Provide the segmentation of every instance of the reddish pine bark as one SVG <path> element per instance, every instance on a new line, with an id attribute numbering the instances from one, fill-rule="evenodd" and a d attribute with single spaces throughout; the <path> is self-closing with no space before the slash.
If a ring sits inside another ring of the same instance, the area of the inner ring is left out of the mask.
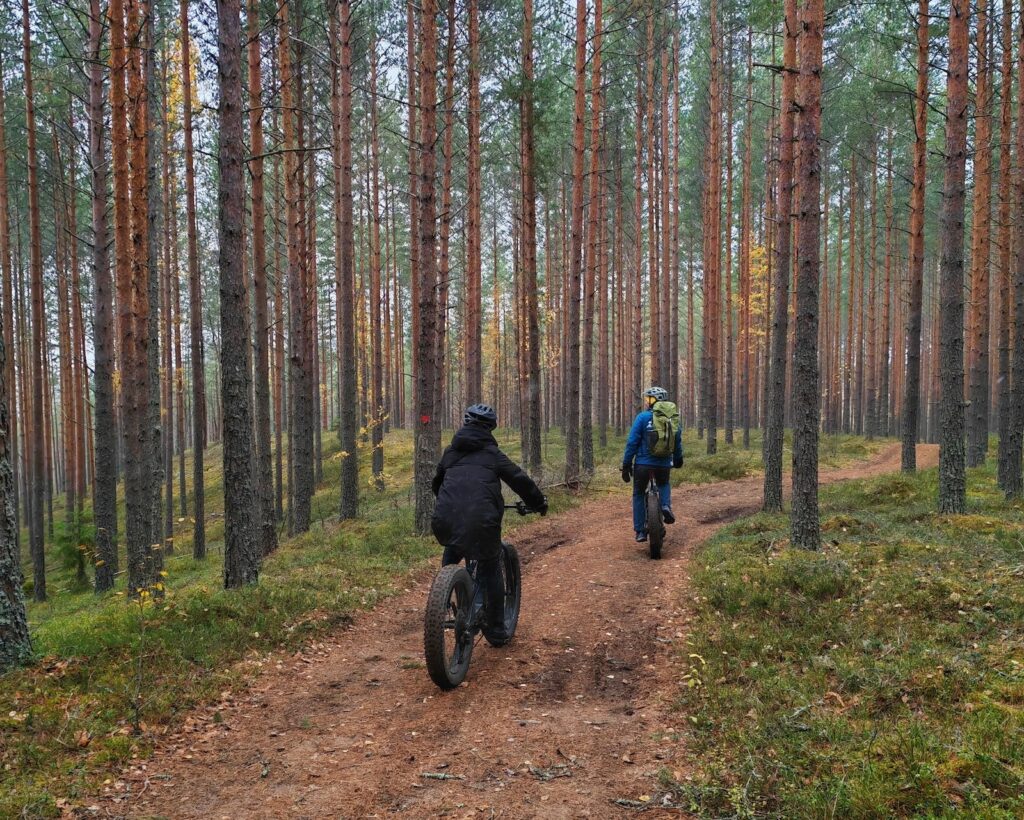
<path id="1" fill-rule="evenodd" d="M 589 175 L 588 218 L 585 255 L 586 271 L 583 305 L 583 319 L 581 405 L 582 468 L 590 476 L 594 471 L 593 422 L 593 396 L 594 312 L 600 257 L 599 248 L 602 242 L 601 223 L 601 186 L 599 161 L 601 140 L 601 44 L 603 32 L 602 0 L 595 0 L 595 26 L 591 94 L 590 158 Z M 532 0 L 527 1 L 532 9 Z"/>
<path id="2" fill-rule="evenodd" d="M 902 452 L 901 464 L 903 472 L 914 472 L 916 468 L 916 442 L 919 437 L 921 396 L 921 343 L 924 257 L 924 200 L 926 177 L 928 86 L 928 65 L 929 9 L 928 0 L 919 0 L 917 43 L 917 76 L 915 110 L 915 138 L 913 156 L 913 184 L 911 196 L 910 233 L 909 297 L 907 311 L 906 352 L 906 368 L 901 426 Z"/>
<path id="3" fill-rule="evenodd" d="M 1012 226 L 1010 212 L 1013 194 L 1011 184 L 1014 177 L 1012 150 L 1012 45 L 1013 17 L 1011 0 L 1003 0 L 1000 127 L 999 191 L 998 270 L 999 293 L 998 374 L 998 474 L 999 486 L 1005 488 L 1005 476 L 1009 455 L 1011 392 L 1011 364 L 1012 300 Z"/>
<path id="4" fill-rule="evenodd" d="M 978 3 L 976 52 L 978 62 L 975 101 L 975 136 L 973 218 L 971 245 L 971 269 L 969 327 L 967 437 L 966 463 L 968 467 L 978 467 L 985 463 L 988 446 L 989 418 L 989 364 L 990 308 L 989 278 L 991 235 L 991 217 L 992 101 L 989 76 L 991 72 L 989 50 L 987 0 Z"/>

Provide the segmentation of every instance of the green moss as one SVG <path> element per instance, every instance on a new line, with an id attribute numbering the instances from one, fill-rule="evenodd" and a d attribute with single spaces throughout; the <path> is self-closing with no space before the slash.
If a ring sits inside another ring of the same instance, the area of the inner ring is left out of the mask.
<path id="1" fill-rule="evenodd" d="M 785 544 L 788 522 L 783 516 L 761 516 L 726 528 L 698 553 L 696 618 L 685 651 L 706 659 L 698 686 L 680 686 L 677 705 L 686 718 L 692 782 L 664 781 L 664 789 L 702 815 L 813 817 L 1021 817 L 1024 811 L 1024 592 L 1020 583 L 1022 510 L 1001 500 L 991 469 L 970 472 L 971 515 L 951 519 L 934 515 L 935 470 L 910 477 L 892 476 L 823 488 L 821 499 L 827 539 L 823 553 L 763 549 L 763 544 Z"/>

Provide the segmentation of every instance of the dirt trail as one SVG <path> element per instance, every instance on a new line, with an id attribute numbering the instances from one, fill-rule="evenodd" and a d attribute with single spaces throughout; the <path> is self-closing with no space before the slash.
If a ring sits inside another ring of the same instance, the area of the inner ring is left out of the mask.
<path id="1" fill-rule="evenodd" d="M 517 530 L 515 541 L 525 564 L 522 615 L 515 642 L 501 650 L 478 644 L 466 685 L 444 694 L 432 685 L 422 664 L 422 610 L 431 578 L 427 572 L 406 592 L 357 617 L 354 625 L 304 653 L 270 664 L 245 693 L 191 717 L 183 730 L 166 738 L 152 760 L 124 776 L 130 790 L 104 803 L 111 816 L 207 818 L 436 817 L 616 817 L 629 812 L 613 801 L 655 794 L 658 769 L 683 769 L 682 750 L 670 737 L 683 716 L 671 710 L 680 647 L 688 631 L 684 597 L 693 547 L 726 522 L 759 508 L 762 478 L 758 477 L 673 491 L 678 523 L 669 529 L 663 561 L 652 562 L 632 538 L 627 490 Z M 867 462 L 822 474 L 822 484 L 899 470 L 899 446 L 892 445 Z M 920 447 L 919 462 L 929 466 L 937 462 L 937 448 Z"/>

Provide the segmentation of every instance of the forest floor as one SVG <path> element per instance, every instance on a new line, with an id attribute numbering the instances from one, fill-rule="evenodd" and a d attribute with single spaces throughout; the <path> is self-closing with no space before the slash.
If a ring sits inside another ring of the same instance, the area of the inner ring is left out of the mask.
<path id="1" fill-rule="evenodd" d="M 249 686 L 222 692 L 219 701 L 194 713 L 158 741 L 152 758 L 132 764 L 106 786 L 100 809 L 109 816 L 225 817 L 369 817 L 401 814 L 412 817 L 608 817 L 643 809 L 651 816 L 679 811 L 664 783 L 684 781 L 693 762 L 685 746 L 687 713 L 678 710 L 679 690 L 692 674 L 692 625 L 699 600 L 690 584 L 695 548 L 729 521 L 758 511 L 763 480 L 757 475 L 733 481 L 675 488 L 673 505 L 679 520 L 669 530 L 663 560 L 655 562 L 633 541 L 626 489 L 517 529 L 514 538 L 524 563 L 522 616 L 515 640 L 502 650 L 479 644 L 466 683 L 444 694 L 430 682 L 422 661 L 422 611 L 434 568 L 410 577 L 406 591 L 355 617 L 353 623 L 291 654 L 279 653 L 256 663 Z M 899 446 L 892 443 L 866 461 L 822 472 L 822 484 L 881 475 L 899 470 Z M 918 461 L 929 467 L 937 461 L 937 448 L 922 445 Z"/>

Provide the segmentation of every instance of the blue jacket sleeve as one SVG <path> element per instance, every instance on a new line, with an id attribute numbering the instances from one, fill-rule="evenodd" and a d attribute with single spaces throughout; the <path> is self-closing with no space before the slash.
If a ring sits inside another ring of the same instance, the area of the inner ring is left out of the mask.
<path id="1" fill-rule="evenodd" d="M 682 442 L 682 430 L 681 427 L 677 431 L 675 445 L 674 460 L 678 462 L 683 460 L 684 456 Z"/>
<path id="2" fill-rule="evenodd" d="M 639 451 L 645 425 L 644 422 L 644 414 L 640 413 L 635 419 L 630 431 L 627 441 L 625 451 L 623 458 L 623 464 L 631 464 Z"/>

